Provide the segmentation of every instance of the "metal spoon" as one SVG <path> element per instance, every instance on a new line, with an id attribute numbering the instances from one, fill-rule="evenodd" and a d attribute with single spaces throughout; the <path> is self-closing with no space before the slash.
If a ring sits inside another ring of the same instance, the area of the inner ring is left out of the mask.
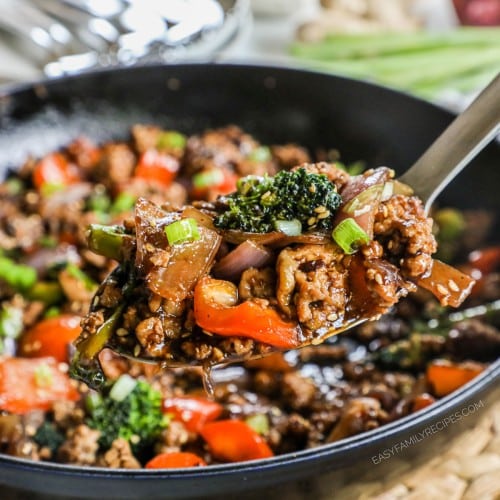
<path id="1" fill-rule="evenodd" d="M 443 133 L 408 171 L 398 179 L 408 185 L 424 202 L 427 211 L 435 198 L 458 173 L 493 139 L 500 129 L 500 74 L 492 82 L 461 115 L 457 117 Z M 96 387 L 105 380 L 96 357 L 85 358 L 78 353 L 72 363 L 73 375 Z M 105 345 L 121 355 L 136 361 L 159 364 L 165 367 L 184 366 L 189 363 L 180 360 L 166 360 L 158 358 L 135 356 L 133 352 L 129 352 L 110 338 L 104 343 L 98 340 L 99 330 L 90 339 L 91 343 L 96 340 L 99 345 Z M 369 317 L 356 317 L 335 328 L 322 332 L 320 336 L 306 342 L 299 347 L 323 342 L 329 337 L 340 333 L 373 318 Z M 123 267 L 118 267 L 108 279 L 123 281 L 123 276 L 129 276 Z M 221 360 L 222 364 L 248 359 L 247 356 L 232 356 Z M 89 345 L 89 337 L 77 343 L 77 349 L 83 350 L 81 346 Z M 119 309 L 107 322 L 108 326 L 121 314 Z M 203 361 L 191 360 L 190 365 L 208 366 Z M 259 353 L 258 357 L 278 349 L 270 347 Z M 124 289 L 130 288 L 130 281 Z M 99 289 L 106 285 L 106 280 Z M 128 292 L 124 291 L 124 297 Z"/>
<path id="2" fill-rule="evenodd" d="M 426 212 L 440 193 L 500 131 L 500 72 L 495 78 L 477 97 L 466 110 L 461 113 L 422 155 L 409 170 L 404 173 L 399 179 L 402 183 L 409 185 L 417 196 L 424 201 Z"/>

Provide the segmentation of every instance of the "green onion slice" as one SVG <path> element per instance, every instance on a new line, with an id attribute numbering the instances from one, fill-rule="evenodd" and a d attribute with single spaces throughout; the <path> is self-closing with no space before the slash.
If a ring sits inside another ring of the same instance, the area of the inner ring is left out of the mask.
<path id="1" fill-rule="evenodd" d="M 113 214 L 118 214 L 129 211 L 133 209 L 137 198 L 132 193 L 122 192 L 116 197 L 112 204 L 109 211 Z"/>
<path id="2" fill-rule="evenodd" d="M 109 394 L 110 398 L 118 402 L 125 400 L 128 395 L 133 391 L 137 384 L 137 382 L 134 378 L 127 374 L 122 374 L 116 381 L 111 389 Z"/>
<path id="3" fill-rule="evenodd" d="M 212 186 L 216 186 L 220 184 L 224 181 L 224 176 L 223 172 L 219 169 L 213 169 L 207 171 L 198 173 L 192 177 L 193 186 L 198 189 L 207 188 Z"/>
<path id="4" fill-rule="evenodd" d="M 370 239 L 367 233 L 359 226 L 355 220 L 351 218 L 347 218 L 340 222 L 332 231 L 332 238 L 342 249 L 347 254 L 351 254 L 356 252 L 361 245 L 368 243 Z"/>
<path id="5" fill-rule="evenodd" d="M 302 232 L 302 227 L 301 222 L 297 219 L 293 219 L 291 220 L 275 220 L 274 225 L 276 230 L 285 234 L 288 236 L 299 236 Z"/>
<path id="6" fill-rule="evenodd" d="M 40 388 L 48 388 L 52 386 L 53 382 L 53 374 L 51 368 L 46 363 L 41 364 L 35 369 L 34 374 L 35 384 Z"/>
<path id="7" fill-rule="evenodd" d="M 186 136 L 178 132 L 174 131 L 165 131 L 160 134 L 156 144 L 158 149 L 183 149 L 186 144 Z"/>
<path id="8" fill-rule="evenodd" d="M 250 416 L 246 418 L 245 422 L 256 432 L 261 435 L 266 435 L 269 431 L 269 421 L 267 415 L 263 414 L 256 414 Z"/>
<path id="9" fill-rule="evenodd" d="M 192 218 L 185 218 L 174 222 L 165 227 L 165 231 L 169 244 L 172 245 L 198 240 L 200 237 L 196 220 Z"/>
<path id="10" fill-rule="evenodd" d="M 271 158 L 271 153 L 269 147 L 265 146 L 260 146 L 256 148 L 248 155 L 247 159 L 254 162 L 266 162 L 270 160 Z"/>

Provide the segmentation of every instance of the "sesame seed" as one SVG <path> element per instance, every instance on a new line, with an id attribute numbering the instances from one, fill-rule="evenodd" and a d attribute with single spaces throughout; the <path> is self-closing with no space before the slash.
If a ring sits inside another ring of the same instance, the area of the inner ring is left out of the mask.
<path id="1" fill-rule="evenodd" d="M 321 220 L 322 219 L 324 219 L 330 216 L 330 210 L 329 212 L 328 210 L 318 215 L 317 218 Z"/>
<path id="2" fill-rule="evenodd" d="M 325 206 L 319 206 L 314 209 L 314 211 L 319 214 L 320 214 L 326 211 L 327 210 Z"/>
<path id="3" fill-rule="evenodd" d="M 382 206 L 382 210 L 384 218 L 387 218 L 388 216 L 388 210 L 387 206 L 383 204 Z"/>
<path id="4" fill-rule="evenodd" d="M 323 341 L 324 340 L 320 337 L 312 339 L 311 343 L 314 345 L 318 345 L 322 343 Z"/>
<path id="5" fill-rule="evenodd" d="M 140 441 L 140 436 L 133 434 L 130 438 L 130 442 L 133 444 L 138 444 Z"/>
<path id="6" fill-rule="evenodd" d="M 438 284 L 436 287 L 437 291 L 441 294 L 443 295 L 447 295 L 449 294 L 449 290 L 444 286 L 442 284 Z"/>
<path id="7" fill-rule="evenodd" d="M 382 274 L 377 273 L 374 278 L 376 283 L 382 286 L 383 284 L 383 279 L 381 275 Z"/>
<path id="8" fill-rule="evenodd" d="M 25 455 L 29 455 L 33 448 L 32 443 L 28 442 L 26 442 L 22 447 L 22 454 Z"/>
<path id="9" fill-rule="evenodd" d="M 335 313 L 331 313 L 327 316 L 327 320 L 330 321 L 336 321 L 334 320 L 338 319 L 338 315 Z"/>
<path id="10" fill-rule="evenodd" d="M 315 185 L 311 185 L 309 188 L 309 190 L 311 193 L 315 193 L 316 192 L 316 188 Z"/>
<path id="11" fill-rule="evenodd" d="M 314 225 L 317 221 L 318 220 L 314 217 L 310 217 L 307 222 L 308 225 L 310 226 Z"/>
<path id="12" fill-rule="evenodd" d="M 133 352 L 135 357 L 138 357 L 141 351 L 141 347 L 138 343 L 134 348 L 134 351 Z"/>
<path id="13" fill-rule="evenodd" d="M 124 328 L 118 328 L 116 332 L 117 336 L 121 337 L 126 336 L 129 334 L 128 330 Z"/>
<path id="14" fill-rule="evenodd" d="M 456 282 L 450 279 L 448 282 L 448 285 L 449 289 L 455 292 L 458 292 L 460 289 Z"/>
<path id="15" fill-rule="evenodd" d="M 36 428 L 32 425 L 26 425 L 25 430 L 26 434 L 29 436 L 34 436 L 36 433 Z"/>

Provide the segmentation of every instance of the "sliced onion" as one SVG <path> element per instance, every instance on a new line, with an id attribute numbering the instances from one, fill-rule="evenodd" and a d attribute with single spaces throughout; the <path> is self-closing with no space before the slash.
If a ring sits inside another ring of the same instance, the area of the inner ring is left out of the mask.
<path id="1" fill-rule="evenodd" d="M 432 268 L 430 274 L 420 278 L 416 281 L 417 285 L 428 290 L 440 301 L 441 305 L 450 305 L 453 307 L 458 307 L 470 293 L 472 288 L 475 283 L 474 279 L 458 270 L 438 260 L 434 259 Z"/>
<path id="2" fill-rule="evenodd" d="M 184 208 L 182 214 L 182 218 L 191 218 L 195 220 L 198 224 L 210 229 L 215 229 L 212 218 L 207 214 L 196 208 L 192 206 L 188 206 Z"/>
<path id="3" fill-rule="evenodd" d="M 287 236 L 282 233 L 278 231 L 274 231 L 266 233 L 257 233 L 247 232 L 235 230 L 226 230 L 222 232 L 223 240 L 230 243 L 237 244 L 243 243 L 246 241 L 251 241 L 257 244 L 264 245 L 269 245 L 277 242 L 285 238 Z"/>
<path id="4" fill-rule="evenodd" d="M 228 280 L 237 280 L 241 275 L 243 271 L 249 268 L 259 268 L 264 266 L 270 262 L 272 258 L 272 253 L 266 249 L 252 241 L 245 241 L 224 257 L 213 267 L 212 272 L 215 277 Z"/>
<path id="5" fill-rule="evenodd" d="M 25 264 L 35 269 L 39 278 L 45 276 L 49 269 L 60 264 L 72 263 L 78 265 L 80 264 L 81 258 L 76 247 L 72 245 L 64 243 L 60 243 L 56 248 L 42 248 L 31 254 L 24 260 Z"/>

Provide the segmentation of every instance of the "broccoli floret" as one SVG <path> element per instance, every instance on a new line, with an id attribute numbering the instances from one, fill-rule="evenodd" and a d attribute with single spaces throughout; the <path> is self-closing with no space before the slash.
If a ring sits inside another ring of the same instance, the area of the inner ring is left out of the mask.
<path id="1" fill-rule="evenodd" d="M 50 449 L 53 455 L 65 440 L 64 435 L 56 428 L 55 424 L 51 422 L 45 421 L 37 430 L 33 438 L 34 441 L 41 447 L 45 447 Z"/>
<path id="2" fill-rule="evenodd" d="M 273 177 L 263 177 L 249 176 L 238 180 L 237 191 L 220 199 L 226 209 L 215 217 L 214 224 L 221 229 L 232 229 L 250 232 L 268 232 L 276 230 L 276 222 L 298 220 L 304 231 L 316 229 L 327 230 L 332 229 L 334 213 L 341 203 L 341 197 L 337 192 L 336 187 L 325 175 L 312 173 L 308 173 L 303 167 L 294 171 L 282 171 Z"/>
<path id="3" fill-rule="evenodd" d="M 168 417 L 162 413 L 162 401 L 161 394 L 144 381 L 138 381 L 132 391 L 123 399 L 110 397 L 110 391 L 103 395 L 93 394 L 87 400 L 87 405 L 89 416 L 86 421 L 87 425 L 102 432 L 98 443 L 102 449 L 108 449 L 114 440 L 120 437 L 126 439 L 131 445 L 132 450 L 135 455 L 140 454 L 152 444 L 168 423 Z"/>

